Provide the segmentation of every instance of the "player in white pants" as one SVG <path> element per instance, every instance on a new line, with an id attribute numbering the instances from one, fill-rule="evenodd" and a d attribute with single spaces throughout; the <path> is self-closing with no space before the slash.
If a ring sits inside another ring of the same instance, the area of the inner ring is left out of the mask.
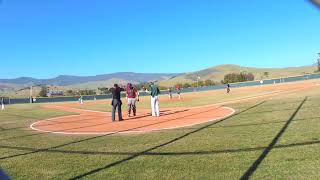
<path id="1" fill-rule="evenodd" d="M 156 116 L 158 117 L 160 116 L 159 105 L 159 101 L 158 94 L 160 94 L 160 91 L 158 87 L 153 83 L 151 86 L 150 92 L 151 98 L 152 115 L 152 116 Z"/>
<path id="2" fill-rule="evenodd" d="M 152 116 L 156 116 L 158 117 L 160 116 L 159 107 L 159 101 L 158 96 L 157 96 L 152 97 L 151 95 L 151 102 L 152 112 Z"/>
<path id="3" fill-rule="evenodd" d="M 5 108 L 4 104 L 4 100 L 5 99 L 1 98 L 1 110 L 4 110 Z"/>

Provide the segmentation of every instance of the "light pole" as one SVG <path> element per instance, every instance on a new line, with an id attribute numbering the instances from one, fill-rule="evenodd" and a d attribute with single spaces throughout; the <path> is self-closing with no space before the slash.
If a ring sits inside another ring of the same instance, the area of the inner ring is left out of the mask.
<path id="1" fill-rule="evenodd" d="M 30 89 L 30 103 L 32 103 L 32 90 L 33 88 L 31 84 Z"/>

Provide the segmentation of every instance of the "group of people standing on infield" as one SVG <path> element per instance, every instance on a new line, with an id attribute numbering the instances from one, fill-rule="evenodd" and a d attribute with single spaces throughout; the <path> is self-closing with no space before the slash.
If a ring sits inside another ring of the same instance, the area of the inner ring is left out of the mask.
<path id="1" fill-rule="evenodd" d="M 121 97 L 121 92 L 124 91 L 126 92 L 126 96 L 128 108 L 127 114 L 129 118 L 131 115 L 131 110 L 133 116 L 136 116 L 136 102 L 139 101 L 139 93 L 135 87 L 130 83 L 128 83 L 126 89 L 122 87 L 119 87 L 118 84 L 114 84 L 114 87 L 110 88 L 110 92 L 112 93 L 112 99 L 111 103 L 112 107 L 112 120 L 114 123 L 115 119 L 115 114 L 117 110 L 118 118 L 118 120 L 121 121 L 123 120 L 122 116 L 122 112 L 121 108 L 122 104 Z M 152 82 L 150 89 L 151 90 L 146 90 L 151 96 L 151 98 L 152 116 L 159 117 L 160 115 L 159 104 L 159 100 L 158 96 L 160 92 L 159 88 L 153 83 Z"/>
<path id="2" fill-rule="evenodd" d="M 126 92 L 126 98 L 128 107 L 127 116 L 130 117 L 131 115 L 136 116 L 136 102 L 139 101 L 139 93 L 135 87 L 130 83 L 128 83 L 126 89 L 122 87 L 119 87 L 118 84 L 114 84 L 114 87 L 110 88 L 110 92 L 112 93 L 112 99 L 111 103 L 112 107 L 112 120 L 114 123 L 115 119 L 115 114 L 117 110 L 117 112 L 119 121 L 123 120 L 121 107 L 122 105 L 121 96 L 121 92 L 124 91 Z M 158 95 L 160 94 L 160 91 L 158 87 L 155 83 L 151 83 L 150 89 L 145 89 L 145 92 L 149 93 L 151 97 L 151 102 L 152 116 L 157 117 L 161 116 L 160 115 L 159 104 L 159 99 Z M 176 89 L 177 95 L 178 93 L 178 98 L 181 99 L 181 87 L 177 85 Z M 168 88 L 169 99 L 173 98 L 172 97 L 172 90 Z M 230 85 L 228 82 L 227 87 L 227 93 L 230 93 Z"/>

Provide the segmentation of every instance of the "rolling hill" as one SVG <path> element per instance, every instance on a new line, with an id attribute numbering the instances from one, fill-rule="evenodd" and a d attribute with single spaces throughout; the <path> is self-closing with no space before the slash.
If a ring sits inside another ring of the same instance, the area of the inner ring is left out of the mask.
<path id="1" fill-rule="evenodd" d="M 98 81 L 106 81 L 114 79 L 118 79 L 126 81 L 135 82 L 145 82 L 159 80 L 167 79 L 171 77 L 179 75 L 180 74 L 174 73 L 142 73 L 124 72 L 120 72 L 118 73 L 107 74 L 92 76 L 77 76 L 61 75 L 57 77 L 50 79 L 39 79 L 28 77 L 22 77 L 14 79 L 0 79 L 0 83 L 5 84 L 12 84 L 22 86 L 28 86 L 34 84 L 54 85 L 57 86 L 66 86 L 91 82 Z"/>
<path id="2" fill-rule="evenodd" d="M 133 81 L 122 79 L 115 78 L 111 78 L 111 79 L 104 81 L 95 81 L 89 82 L 78 84 L 77 84 L 66 86 L 64 87 L 67 87 L 71 89 L 97 89 L 99 87 L 111 87 L 116 83 L 120 85 L 125 85 L 129 82 L 133 84 L 137 84 L 141 82 L 142 81 Z"/>
<path id="3" fill-rule="evenodd" d="M 238 73 L 242 72 L 253 73 L 255 77 L 255 80 L 265 79 L 269 79 L 283 77 L 303 75 L 303 74 L 312 73 L 316 70 L 315 66 L 292 67 L 284 68 L 262 68 L 244 67 L 236 65 L 229 64 L 225 65 L 216 66 L 206 69 L 194 72 L 192 72 L 180 75 L 167 80 L 163 80 L 159 82 L 159 85 L 169 87 L 173 86 L 178 83 L 191 83 L 197 81 L 197 77 L 200 77 L 200 80 L 205 80 L 209 79 L 219 83 L 224 79 L 224 75 L 231 73 Z M 268 72 L 268 76 L 263 75 L 266 72 Z"/>

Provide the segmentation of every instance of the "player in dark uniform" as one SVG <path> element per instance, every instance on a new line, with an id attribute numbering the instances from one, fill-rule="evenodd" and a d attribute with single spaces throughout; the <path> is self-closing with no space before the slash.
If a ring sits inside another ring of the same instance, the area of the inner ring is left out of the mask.
<path id="1" fill-rule="evenodd" d="M 230 93 L 230 85 L 231 84 L 227 83 L 227 93 Z"/>
<path id="2" fill-rule="evenodd" d="M 119 121 L 122 121 L 123 120 L 122 116 L 121 105 L 122 107 L 121 95 L 121 91 L 125 91 L 124 89 L 119 87 L 118 84 L 114 84 L 114 87 L 109 89 L 112 94 L 112 100 L 111 105 L 113 106 L 112 111 L 112 122 L 116 121 L 115 120 L 115 113 L 117 109 L 118 111 L 118 117 Z"/>
<path id="3" fill-rule="evenodd" d="M 168 89 L 169 99 L 172 99 L 172 89 L 170 88 Z"/>
<path id="4" fill-rule="evenodd" d="M 181 99 L 181 88 L 178 84 L 176 87 L 177 95 L 178 93 L 178 98 Z"/>

